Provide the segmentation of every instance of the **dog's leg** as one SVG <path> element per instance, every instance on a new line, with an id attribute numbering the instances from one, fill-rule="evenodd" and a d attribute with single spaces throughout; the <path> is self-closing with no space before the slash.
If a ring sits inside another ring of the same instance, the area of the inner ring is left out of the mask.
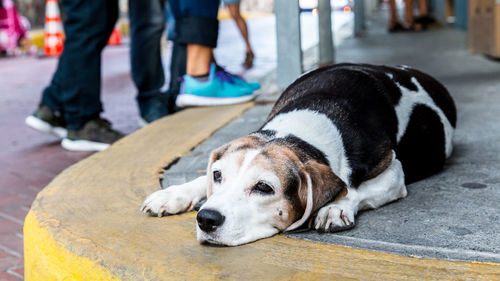
<path id="1" fill-rule="evenodd" d="M 160 217 L 164 215 L 176 214 L 192 210 L 198 202 L 206 197 L 206 192 L 208 185 L 207 176 L 201 176 L 190 182 L 180 185 L 176 185 L 154 192 L 147 197 L 141 207 L 141 212 L 152 214 Z"/>
<path id="2" fill-rule="evenodd" d="M 372 209 L 379 207 L 390 202 L 406 196 L 407 192 L 404 180 L 404 175 L 400 161 L 395 158 L 395 154 L 393 151 L 393 157 L 391 165 L 383 172 L 374 178 L 364 182 L 357 188 L 348 188 L 348 192 L 346 196 L 323 207 L 319 210 L 314 220 L 314 228 L 320 231 L 333 232 L 354 227 L 355 220 L 355 216 L 359 210 Z"/>

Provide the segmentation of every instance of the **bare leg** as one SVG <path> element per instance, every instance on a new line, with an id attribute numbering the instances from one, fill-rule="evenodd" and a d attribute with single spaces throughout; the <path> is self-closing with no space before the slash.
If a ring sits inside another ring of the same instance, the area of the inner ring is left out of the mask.
<path id="1" fill-rule="evenodd" d="M 145 200 L 141 207 L 141 211 L 148 214 L 156 215 L 160 217 L 164 215 L 176 214 L 192 210 L 198 202 L 206 197 L 206 192 L 208 185 L 207 176 L 201 176 L 190 182 L 180 185 L 171 186 L 165 189 L 159 190 L 149 195 Z"/>
<path id="2" fill-rule="evenodd" d="M 246 58 L 244 64 L 243 64 L 245 68 L 251 68 L 253 64 L 253 59 L 254 57 L 252 48 L 250 44 L 248 33 L 248 28 L 246 23 L 240 12 L 240 5 L 239 3 L 237 4 L 228 4 L 227 7 L 231 16 L 237 25 L 244 40 L 246 48 Z"/>
<path id="3" fill-rule="evenodd" d="M 194 44 L 187 44 L 187 49 L 186 74 L 193 76 L 204 75 L 209 73 L 210 65 L 213 60 L 212 48 L 206 46 Z"/>
<path id="4" fill-rule="evenodd" d="M 252 52 L 252 49 L 249 40 L 248 32 L 248 28 L 246 23 L 240 12 L 240 5 L 239 3 L 237 4 L 228 4 L 227 7 L 231 16 L 237 25 L 244 40 L 246 47 L 246 51 L 248 52 Z"/>
<path id="5" fill-rule="evenodd" d="M 405 0 L 405 24 L 407 27 L 411 27 L 412 26 L 414 22 L 413 7 L 413 0 Z"/>
<path id="6" fill-rule="evenodd" d="M 391 30 L 398 22 L 397 9 L 396 4 L 396 0 L 389 0 L 390 17 L 389 22 L 389 28 L 387 29 Z"/>
<path id="7" fill-rule="evenodd" d="M 421 17 L 429 15 L 428 14 L 428 0 L 419 0 L 419 8 L 420 14 L 419 14 Z"/>

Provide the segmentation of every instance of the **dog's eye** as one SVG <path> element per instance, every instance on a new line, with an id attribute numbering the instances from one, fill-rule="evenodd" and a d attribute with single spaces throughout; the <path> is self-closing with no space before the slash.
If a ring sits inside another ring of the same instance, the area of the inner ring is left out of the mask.
<path id="1" fill-rule="evenodd" d="M 274 192 L 273 188 L 269 185 L 263 182 L 258 182 L 254 187 L 252 190 L 252 191 L 267 195 L 274 194 Z"/>
<path id="2" fill-rule="evenodd" d="M 220 171 L 217 170 L 213 172 L 213 179 L 215 183 L 220 183 L 222 180 L 222 175 Z"/>

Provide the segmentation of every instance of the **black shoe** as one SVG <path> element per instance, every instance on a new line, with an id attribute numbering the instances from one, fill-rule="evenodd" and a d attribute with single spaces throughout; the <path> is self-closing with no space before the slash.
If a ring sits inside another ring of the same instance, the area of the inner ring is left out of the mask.
<path id="1" fill-rule="evenodd" d="M 53 110 L 46 105 L 40 104 L 37 110 L 33 114 L 25 119 L 25 123 L 30 127 L 36 130 L 44 133 L 48 133 L 52 134 L 61 138 L 65 138 L 67 135 L 67 131 L 64 120 L 60 113 L 60 112 Z"/>
<path id="2" fill-rule="evenodd" d="M 139 98 L 138 102 L 141 118 L 139 121 L 139 125 L 142 127 L 150 123 L 168 115 L 176 111 L 174 107 L 175 103 L 175 98 L 172 98 L 171 94 L 165 93 L 167 94 L 158 94 L 158 95 L 146 98 Z"/>
<path id="3" fill-rule="evenodd" d="M 86 122 L 80 130 L 68 130 L 68 134 L 66 138 L 64 138 L 61 144 L 64 149 L 75 151 L 101 151 L 107 148 L 113 143 L 123 137 L 123 134 L 111 128 L 111 123 L 105 119 L 99 117 Z"/>

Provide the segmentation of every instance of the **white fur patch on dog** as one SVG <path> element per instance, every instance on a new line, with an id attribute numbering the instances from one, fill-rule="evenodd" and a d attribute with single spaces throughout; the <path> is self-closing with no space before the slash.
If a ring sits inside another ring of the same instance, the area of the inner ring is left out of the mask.
<path id="1" fill-rule="evenodd" d="M 422 104 L 428 107 L 438 114 L 444 129 L 445 137 L 445 154 L 447 158 L 451 155 L 453 147 L 452 142 L 454 130 L 449 121 L 443 112 L 434 102 L 414 76 L 411 80 L 417 87 L 418 91 L 412 91 L 396 82 L 394 83 L 399 87 L 402 94 L 399 104 L 395 108 L 395 109 L 399 123 L 398 128 L 397 141 L 399 142 L 406 130 L 414 107 L 417 105 Z"/>
<path id="2" fill-rule="evenodd" d="M 362 183 L 357 189 L 353 188 L 348 188 L 348 193 L 344 198 L 326 205 L 319 210 L 313 225 L 315 229 L 328 232 L 332 232 L 349 228 L 354 226 L 354 217 L 360 210 L 377 208 L 385 204 L 406 196 L 407 192 L 404 180 L 404 174 L 400 161 L 395 158 L 395 153 L 393 150 L 393 157 L 391 165 L 382 173 L 376 177 Z"/>
<path id="3" fill-rule="evenodd" d="M 281 138 L 289 135 L 293 135 L 310 144 L 324 153 L 329 162 L 332 171 L 342 180 L 348 185 L 350 185 L 351 168 L 348 161 L 340 132 L 333 122 L 325 115 L 311 110 L 295 110 L 290 112 L 280 114 L 276 116 L 269 122 L 265 125 L 264 130 L 272 130 L 276 131 L 276 138 Z"/>

